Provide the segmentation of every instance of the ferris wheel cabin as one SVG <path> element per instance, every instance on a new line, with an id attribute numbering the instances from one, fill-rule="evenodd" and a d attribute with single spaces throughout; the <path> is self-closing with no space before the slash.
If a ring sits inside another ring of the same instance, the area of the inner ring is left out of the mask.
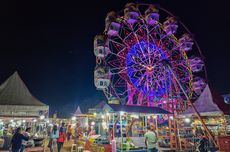
<path id="1" fill-rule="evenodd" d="M 192 48 L 193 44 L 194 44 L 192 39 L 190 35 L 188 34 L 183 34 L 181 38 L 179 40 L 180 49 L 181 49 L 187 52 L 188 51 L 192 50 Z"/>
<path id="2" fill-rule="evenodd" d="M 135 23 L 138 19 L 140 15 L 138 11 L 138 9 L 134 3 L 129 3 L 125 5 L 124 13 L 124 17 L 129 24 L 131 24 Z"/>
<path id="3" fill-rule="evenodd" d="M 202 78 L 198 77 L 195 77 L 193 80 L 192 84 L 194 92 L 198 95 L 200 95 L 201 94 L 203 90 L 206 86 L 207 85 Z"/>
<path id="4" fill-rule="evenodd" d="M 204 65 L 204 61 L 202 60 L 198 57 L 194 57 L 190 59 L 189 58 L 191 68 L 193 72 L 199 72 L 203 69 Z"/>
<path id="5" fill-rule="evenodd" d="M 109 52 L 109 48 L 107 43 L 106 42 L 105 36 L 100 34 L 98 35 L 96 35 L 94 39 L 94 53 L 96 57 L 100 57 L 103 58 L 107 56 Z"/>
<path id="6" fill-rule="evenodd" d="M 159 20 L 159 15 L 158 11 L 159 11 L 154 5 L 150 5 L 149 7 L 145 12 L 145 18 L 146 22 L 150 25 L 152 25 L 158 22 Z"/>
<path id="7" fill-rule="evenodd" d="M 178 27 L 177 22 L 174 17 L 168 17 L 166 21 L 163 23 L 164 27 L 164 31 L 168 34 L 166 35 L 171 35 L 175 33 L 176 33 Z"/>
<path id="8" fill-rule="evenodd" d="M 109 70 L 107 68 L 100 66 L 99 66 L 95 68 L 94 75 L 94 81 L 95 85 L 98 90 L 102 90 L 108 87 L 110 83 Z"/>
<path id="9" fill-rule="evenodd" d="M 105 23 L 105 31 L 107 31 L 107 35 L 111 36 L 115 36 L 118 35 L 119 29 L 120 31 L 120 25 L 121 27 L 120 23 L 119 23 L 115 20 L 117 20 L 117 14 L 113 11 L 109 12 L 106 16 Z"/>

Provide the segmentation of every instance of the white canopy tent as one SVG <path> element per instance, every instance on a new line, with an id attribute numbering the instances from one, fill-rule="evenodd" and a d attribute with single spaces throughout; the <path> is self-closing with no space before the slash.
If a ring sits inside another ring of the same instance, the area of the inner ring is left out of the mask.
<path id="1" fill-rule="evenodd" d="M 34 118 L 44 115 L 48 116 L 49 110 L 49 106 L 43 103 L 34 97 L 30 92 L 16 71 L 14 74 L 9 77 L 0 87 L 0 117 L 16 117 L 14 118 L 21 117 L 36 117 Z"/>
<path id="2" fill-rule="evenodd" d="M 197 100 L 198 101 L 195 101 L 194 105 L 201 116 L 219 116 L 224 115 L 224 111 L 221 109 L 222 104 L 224 104 L 224 100 L 218 99 L 216 101 L 216 97 L 213 94 L 209 86 L 208 84 L 200 96 Z M 192 116 L 190 115 L 195 115 L 195 110 L 194 112 L 193 108 L 189 108 L 184 112 L 180 115 Z M 227 104 L 224 106 L 228 106 Z"/>

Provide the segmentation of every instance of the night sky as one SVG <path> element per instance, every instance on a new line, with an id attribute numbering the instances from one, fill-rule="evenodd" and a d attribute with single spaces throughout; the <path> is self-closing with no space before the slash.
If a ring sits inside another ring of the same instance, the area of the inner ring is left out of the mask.
<path id="1" fill-rule="evenodd" d="M 114 10 L 118 11 L 124 8 L 125 3 L 131 1 L 119 0 L 114 0 L 98 1 L 94 0 L 88 1 L 49 1 L 19 1 L 6 1 L 1 5 L 0 38 L 0 81 L 1 83 L 16 70 L 17 70 L 32 94 L 39 99 L 50 106 L 51 114 L 56 110 L 63 115 L 70 115 L 79 104 L 83 112 L 95 105 L 105 98 L 102 92 L 96 90 L 93 81 L 93 73 L 95 65 L 95 57 L 93 53 L 93 37 L 104 30 L 104 19 L 108 11 Z M 185 23 L 194 34 L 204 55 L 208 74 L 209 83 L 222 94 L 230 93 L 230 37 L 230 17 L 229 0 L 220 0 L 215 2 L 208 0 L 161 0 L 157 1 L 141 1 L 144 2 L 154 2 L 169 10 Z"/>

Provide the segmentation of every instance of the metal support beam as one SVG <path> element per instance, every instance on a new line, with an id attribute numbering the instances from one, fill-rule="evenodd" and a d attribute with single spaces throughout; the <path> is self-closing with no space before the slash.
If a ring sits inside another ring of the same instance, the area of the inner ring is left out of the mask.
<path id="1" fill-rule="evenodd" d="M 209 129 L 208 129 L 206 125 L 201 117 L 200 113 L 198 111 L 191 100 L 189 98 L 182 86 L 178 79 L 177 78 L 175 74 L 171 68 L 170 65 L 167 64 L 167 66 L 170 71 L 178 84 L 180 88 L 183 92 L 187 99 L 191 105 L 197 116 L 200 121 L 201 121 L 202 125 L 210 138 L 211 138 L 216 147 L 217 147 L 217 144 Z"/>

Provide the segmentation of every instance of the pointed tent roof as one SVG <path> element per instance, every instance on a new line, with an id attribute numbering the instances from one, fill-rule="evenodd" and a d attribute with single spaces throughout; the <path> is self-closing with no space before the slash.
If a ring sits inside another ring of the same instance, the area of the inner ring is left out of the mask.
<path id="1" fill-rule="evenodd" d="M 112 110 L 110 106 L 104 101 L 101 101 L 100 103 L 96 105 L 93 109 L 97 110 L 95 111 L 99 113 L 100 112 L 111 111 Z"/>
<path id="2" fill-rule="evenodd" d="M 106 105 L 108 104 L 104 101 L 102 101 L 93 108 L 95 109 L 103 109 L 105 105 Z"/>
<path id="3" fill-rule="evenodd" d="M 227 110 L 228 112 L 230 109 L 226 108 L 227 104 L 225 106 L 224 100 L 219 94 L 219 97 L 217 93 L 210 89 L 209 85 L 208 84 L 200 96 L 194 104 L 194 105 L 197 109 L 200 114 L 201 112 L 201 115 L 216 115 L 227 114 Z M 192 108 L 188 108 L 182 115 L 191 115 L 195 113 L 193 109 Z"/>
<path id="4" fill-rule="evenodd" d="M 81 115 L 82 113 L 79 106 L 78 106 L 76 111 L 75 111 L 74 115 Z"/>
<path id="5" fill-rule="evenodd" d="M 30 92 L 20 77 L 17 71 L 16 71 L 2 84 L 0 86 L 0 105 L 9 105 L 34 106 L 48 106 L 34 97 Z"/>

